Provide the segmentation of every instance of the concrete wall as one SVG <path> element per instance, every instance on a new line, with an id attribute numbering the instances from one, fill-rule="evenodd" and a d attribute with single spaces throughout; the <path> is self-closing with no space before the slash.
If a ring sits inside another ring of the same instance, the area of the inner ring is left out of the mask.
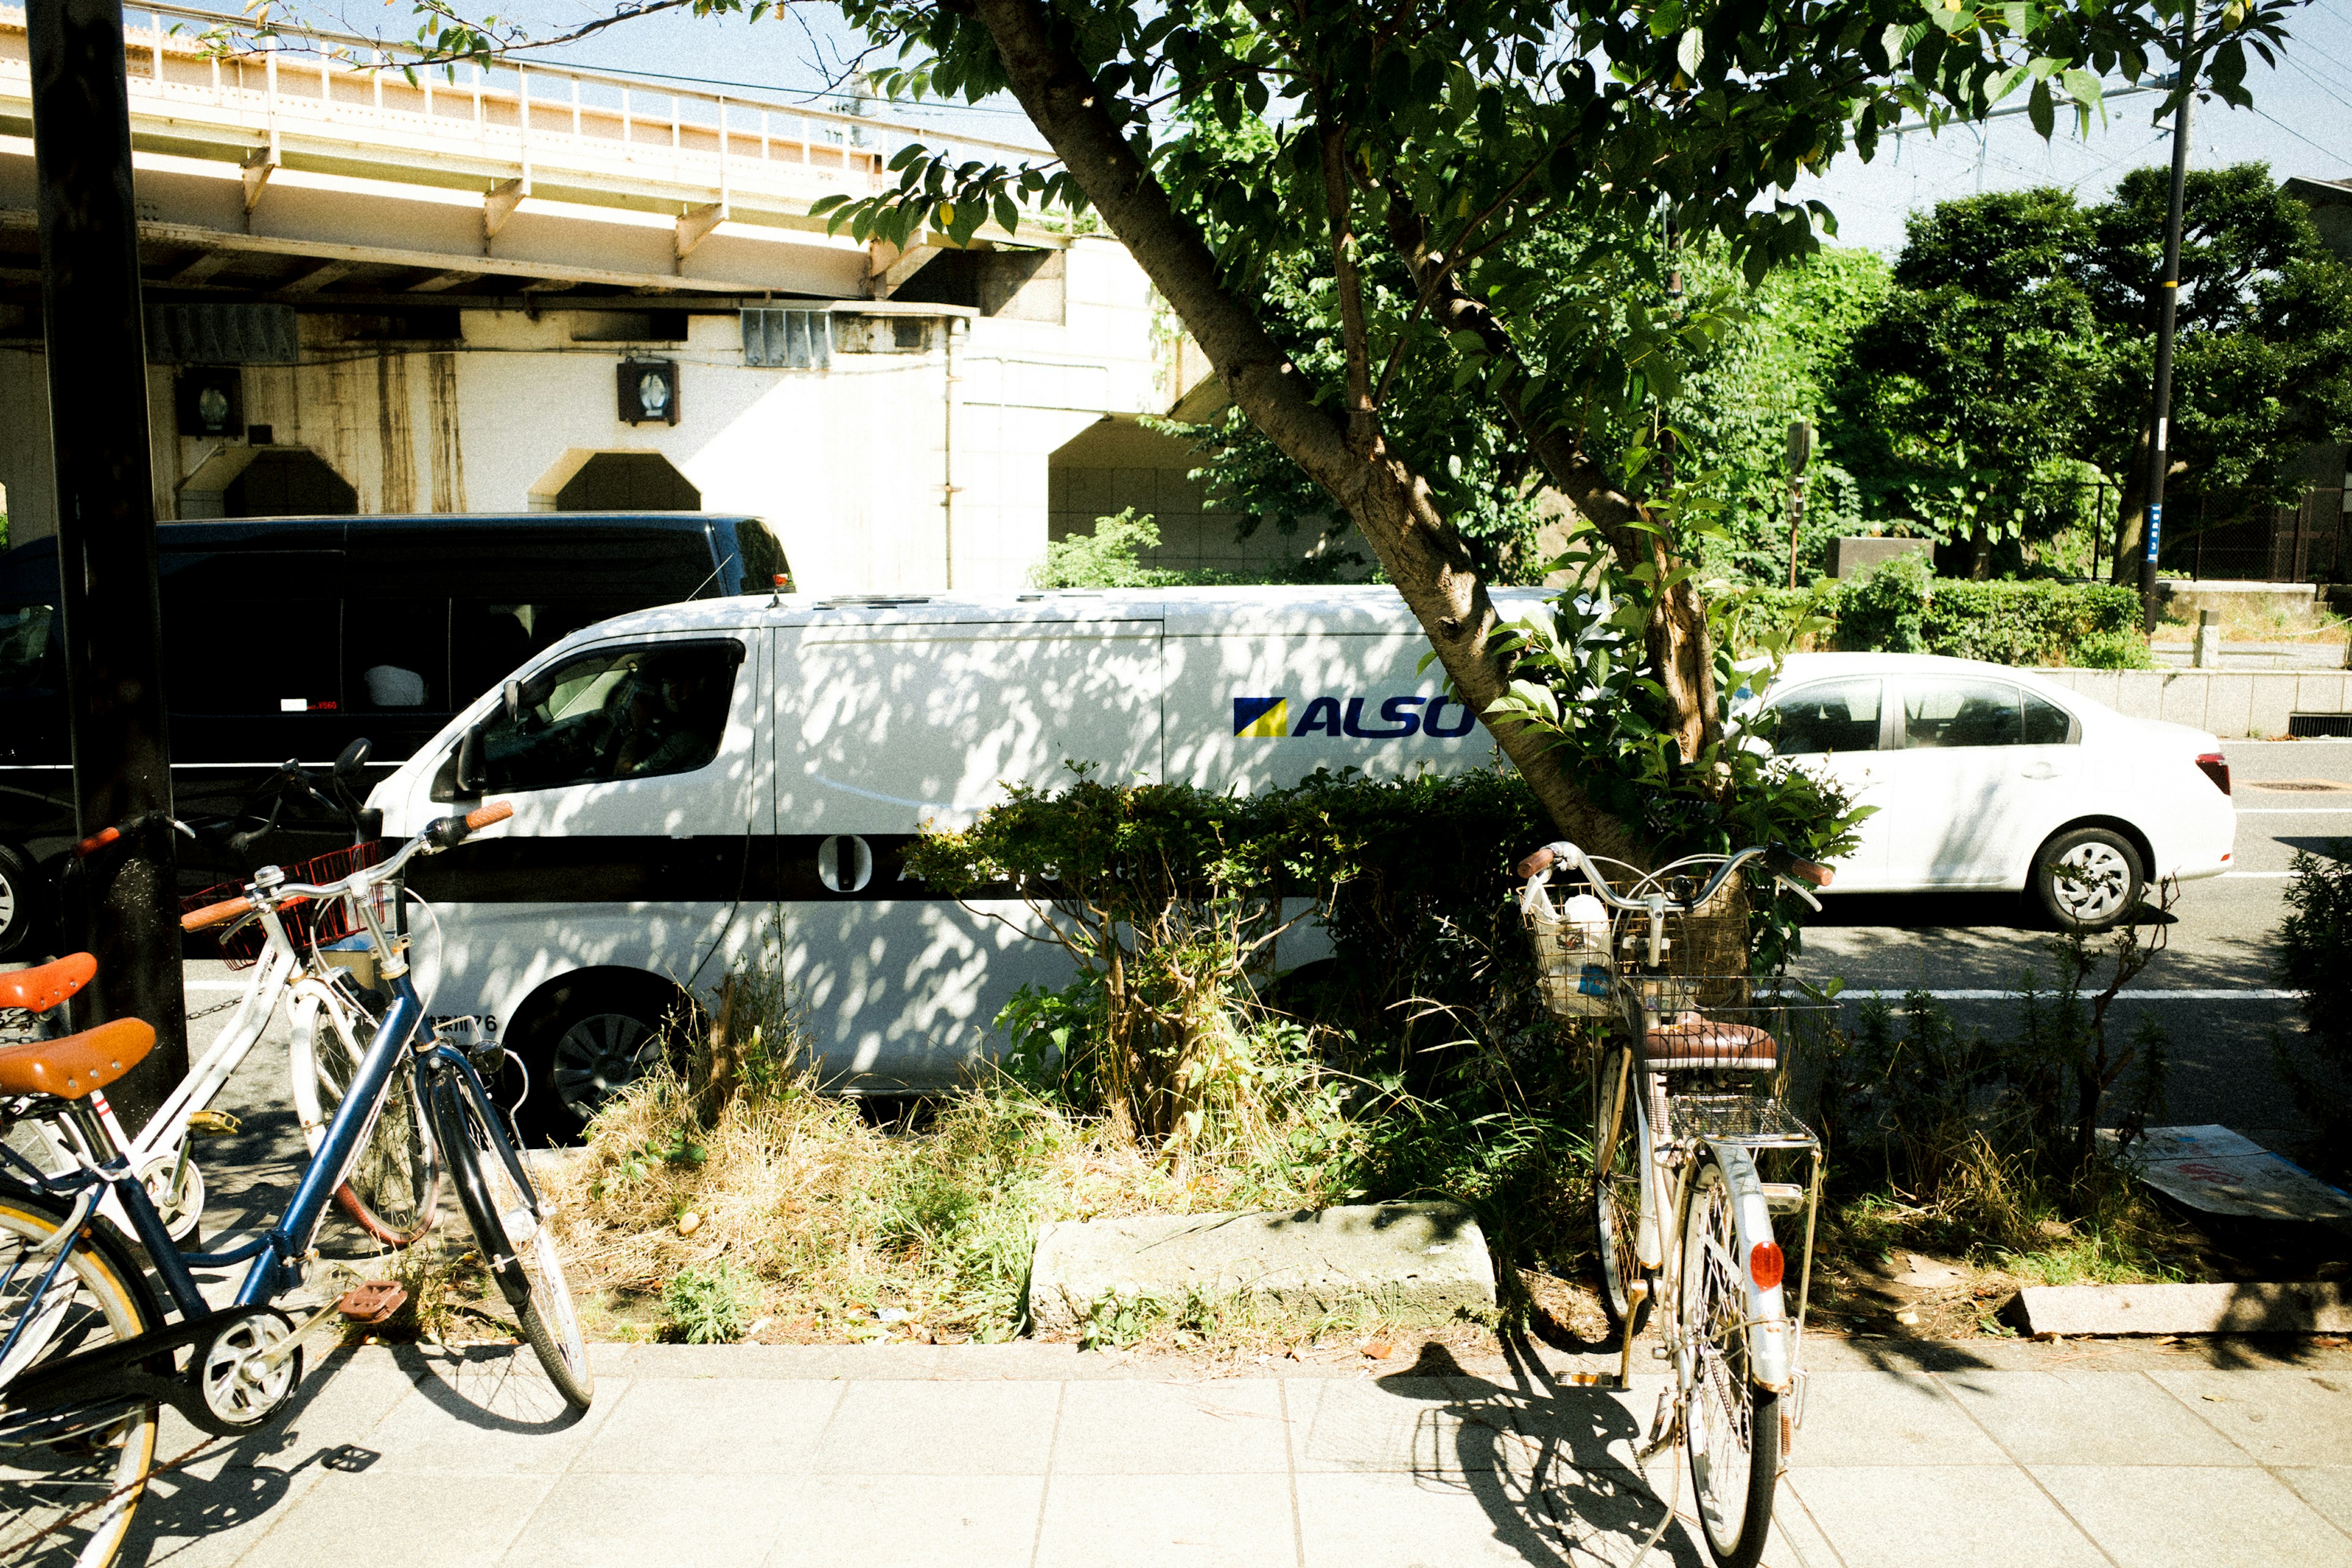
<path id="1" fill-rule="evenodd" d="M 2352 671 L 2100 670 L 2046 668 L 2035 673 L 2130 716 L 2178 722 L 2212 732 L 2222 739 L 2276 738 L 2287 734 L 2290 713 L 2352 713 Z"/>
<path id="2" fill-rule="evenodd" d="M 835 354 L 826 372 L 748 366 L 735 316 L 691 316 L 685 343 L 573 343 L 570 313 L 465 312 L 462 344 L 432 351 L 334 342 L 325 318 L 306 317 L 303 363 L 245 368 L 245 423 L 269 426 L 274 445 L 311 449 L 357 489 L 362 512 L 551 510 L 555 491 L 595 451 L 658 452 L 700 490 L 704 510 L 761 514 L 779 533 L 802 586 L 817 593 L 1019 587 L 1048 538 L 1048 458 L 1093 425 L 1154 407 L 1150 287 L 1121 246 L 1088 237 L 1068 251 L 1064 320 L 968 319 L 950 351 L 936 321 L 925 353 Z M 0 480 L 12 499 L 11 538 L 18 543 L 55 531 L 43 356 L 37 350 L 0 349 Z M 171 370 L 152 375 L 159 517 L 218 516 L 219 496 L 249 449 L 175 435 Z M 626 426 L 616 419 L 616 364 L 631 352 L 679 363 L 679 424 Z"/>
<path id="3" fill-rule="evenodd" d="M 1326 542 L 1321 519 L 1307 519 L 1286 534 L 1267 520 L 1244 539 L 1237 537 L 1238 514 L 1209 509 L 1201 485 L 1188 476 L 1200 460 L 1185 442 L 1145 428 L 1132 418 L 1107 418 L 1091 425 L 1054 455 L 1048 471 L 1049 539 L 1092 533 L 1097 519 L 1129 509 L 1153 516 L 1160 531 L 1161 546 L 1145 558 L 1148 564 L 1181 570 L 1217 569 L 1243 574 L 1255 572 L 1273 563 L 1314 555 Z M 1346 550 L 1352 541 L 1343 534 L 1331 547 Z M 1354 540 L 1356 552 L 1369 559 L 1371 552 Z"/>

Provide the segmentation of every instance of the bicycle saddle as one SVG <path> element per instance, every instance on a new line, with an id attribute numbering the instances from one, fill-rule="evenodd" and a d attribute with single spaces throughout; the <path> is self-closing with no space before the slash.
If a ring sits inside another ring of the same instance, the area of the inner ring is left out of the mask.
<path id="1" fill-rule="evenodd" d="M 0 1047 L 0 1095 L 42 1094 L 68 1100 L 82 1098 L 124 1076 L 154 1047 L 154 1029 L 143 1020 L 126 1017 L 65 1037 Z"/>
<path id="2" fill-rule="evenodd" d="M 0 1008 L 17 1008 L 37 1013 L 48 1011 L 79 991 L 97 973 L 97 962 L 91 954 L 79 952 L 47 963 L 0 974 Z"/>
<path id="3" fill-rule="evenodd" d="M 1777 1066 L 1778 1044 L 1767 1031 L 1753 1026 L 1719 1022 L 1686 1013 L 1652 1026 L 1647 1033 L 1644 1067 L 1647 1070 L 1714 1069 L 1770 1071 Z"/>

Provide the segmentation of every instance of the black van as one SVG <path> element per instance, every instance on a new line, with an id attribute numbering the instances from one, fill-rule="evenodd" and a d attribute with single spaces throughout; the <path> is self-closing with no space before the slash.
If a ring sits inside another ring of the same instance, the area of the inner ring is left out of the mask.
<path id="1" fill-rule="evenodd" d="M 239 816 L 280 762 L 325 763 L 359 735 L 373 742 L 372 779 L 409 756 L 467 702 L 570 631 L 620 613 L 688 599 L 768 592 L 789 569 L 775 536 L 756 518 L 702 515 L 563 512 L 268 519 L 161 524 L 158 545 L 175 811 L 184 818 Z M 76 836 L 55 541 L 44 539 L 0 555 L 0 958 L 18 953 L 47 929 L 59 863 Z M 289 816 L 289 832 L 256 850 L 285 862 L 336 846 L 335 829 Z M 183 884 L 192 889 L 247 871 L 182 840 Z"/>

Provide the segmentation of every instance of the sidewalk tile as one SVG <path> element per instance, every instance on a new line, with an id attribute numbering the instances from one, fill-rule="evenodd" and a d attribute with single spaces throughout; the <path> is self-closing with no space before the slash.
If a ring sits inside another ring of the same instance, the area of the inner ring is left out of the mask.
<path id="1" fill-rule="evenodd" d="M 1042 1475 L 1046 1469 L 1055 1412 L 1063 1389 L 1055 1384 L 873 1381 L 850 1383 L 823 1436 L 812 1468 L 816 1473 L 887 1475 Z"/>
<path id="2" fill-rule="evenodd" d="M 791 1520 L 800 1478 L 779 1474 L 764 1485 L 741 1476 L 623 1475 L 564 1476 L 550 1489 L 510 1550 L 497 1561 L 507 1568 L 700 1568 L 762 1561 Z"/>
<path id="3" fill-rule="evenodd" d="M 2252 1468 L 2106 1467 L 2037 1466 L 2033 1472 L 2074 1518 L 2116 1561 L 2137 1568 L 2265 1568 L 2291 1564 L 2305 1568 L 2352 1563 L 2352 1541 L 2294 1496 L 2277 1478 Z"/>
<path id="4" fill-rule="evenodd" d="M 1531 1504 L 1523 1487 L 1489 1472 L 1450 1480 L 1395 1474 L 1305 1474 L 1297 1478 L 1297 1500 L 1306 1568 L 1474 1568 L 1484 1563 L 1516 1568 L 1573 1558 L 1580 1565 L 1627 1560 L 1661 1510 L 1620 1469 L 1605 1493 L 1562 1495 Z"/>
<path id="5" fill-rule="evenodd" d="M 1930 1375 L 1899 1373 L 1822 1376 L 1811 1380 L 1806 1393 L 1803 1427 L 1797 1433 L 1790 1461 L 1792 1468 L 1885 1465 L 1986 1465 L 2010 1462 L 1996 1445 Z"/>
<path id="6" fill-rule="evenodd" d="M 1447 1383 L 1437 1379 L 1391 1378 L 1375 1381 L 1294 1379 L 1286 1381 L 1293 1463 L 1300 1472 L 1388 1472 L 1441 1476 L 1495 1469 L 1503 1461 L 1499 1450 L 1507 1444 L 1516 1447 L 1515 1411 L 1454 1397 Z"/>
<path id="7" fill-rule="evenodd" d="M 2107 1560 L 2021 1471 L 2012 1467 L 1855 1467 L 1793 1471 L 1781 1484 L 1793 1489 L 1847 1568 L 2104 1568 Z"/>
<path id="8" fill-rule="evenodd" d="M 415 1476 L 371 1471 L 356 1474 L 330 1474 L 292 1505 L 280 1509 L 273 1529 L 236 1562 L 239 1568 L 310 1568 L 363 1556 L 373 1562 L 492 1563 L 518 1539 L 555 1480 L 550 1477 L 508 1477 L 496 1486 L 468 1489 L 462 1506 L 451 1506 L 455 1499 L 425 1491 Z"/>
<path id="9" fill-rule="evenodd" d="M 520 1351 L 494 1366 L 471 1362 L 453 1378 L 446 1367 L 428 1368 L 412 1394 L 394 1408 L 366 1445 L 384 1455 L 376 1468 L 399 1474 L 444 1473 L 479 1476 L 561 1473 L 573 1463 L 628 1390 L 626 1379 L 600 1380 L 591 1409 L 575 1416 L 555 1394 L 528 1351 Z"/>
<path id="10" fill-rule="evenodd" d="M 1052 1467 L 1056 1474 L 1138 1474 L 1178 1472 L 1285 1472 L 1288 1467 L 1287 1442 L 1283 1421 L 1281 1386 L 1274 1380 L 1228 1380 L 1181 1384 L 1130 1382 L 1073 1383 L 1064 1394 Z"/>
<path id="11" fill-rule="evenodd" d="M 1292 1568 L 1298 1553 L 1289 1479 L 1286 1475 L 1056 1476 L 1047 1489 L 1034 1568 L 1160 1568 L 1168 1563 L 1191 1568 Z"/>
<path id="12" fill-rule="evenodd" d="M 901 1478 L 812 1477 L 792 1496 L 790 1521 L 765 1561 L 765 1568 L 991 1568 L 1028 1563 L 1035 1543 L 1045 1482 L 1042 1477 L 932 1476 L 913 1484 Z"/>
<path id="13" fill-rule="evenodd" d="M 842 1398 L 844 1385 L 831 1383 L 757 1382 L 639 1378 L 630 1383 L 572 1468 L 575 1473 L 669 1472 L 690 1474 L 766 1474 L 806 1471 L 826 1422 Z"/>
<path id="14" fill-rule="evenodd" d="M 2228 1465 L 2247 1463 L 2243 1454 L 2224 1441 L 2161 1387 L 2141 1373 L 2098 1372 L 1969 1372 L 1941 1374 L 1940 1381 L 2016 1460 L 2022 1464 Z"/>
<path id="15" fill-rule="evenodd" d="M 1531 1463 L 1559 1464 L 1580 1468 L 1612 1468 L 1629 1469 L 1657 1405 L 1658 1387 L 1638 1386 L 1632 1392 L 1569 1386 L 1534 1396 L 1507 1395 L 1464 1404 L 1456 1409 L 1475 1435 L 1490 1420 L 1516 1436 L 1499 1441 L 1500 1464 L 1523 1473 Z"/>
<path id="16" fill-rule="evenodd" d="M 2182 1404 L 2262 1463 L 2352 1466 L 2352 1375 L 2296 1371 L 2201 1370 L 2152 1373 L 2147 1375 L 2179 1395 Z"/>
<path id="17" fill-rule="evenodd" d="M 2352 1537 L 2352 1467 L 2274 1467 L 2272 1472 L 2298 1494 L 2307 1505 Z"/>

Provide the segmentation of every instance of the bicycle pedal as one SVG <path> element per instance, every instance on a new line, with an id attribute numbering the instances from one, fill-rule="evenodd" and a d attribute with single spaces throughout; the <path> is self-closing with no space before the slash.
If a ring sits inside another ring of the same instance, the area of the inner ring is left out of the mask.
<path id="1" fill-rule="evenodd" d="M 236 1135 L 241 1131 L 241 1123 L 236 1116 L 223 1111 L 205 1110 L 194 1112 L 189 1119 L 188 1127 L 191 1133 L 200 1137 L 221 1137 Z"/>
<path id="2" fill-rule="evenodd" d="M 407 1291 L 393 1280 L 367 1281 L 344 1293 L 338 1300 L 336 1310 L 349 1321 L 362 1324 L 380 1324 L 388 1320 L 407 1300 Z"/>

